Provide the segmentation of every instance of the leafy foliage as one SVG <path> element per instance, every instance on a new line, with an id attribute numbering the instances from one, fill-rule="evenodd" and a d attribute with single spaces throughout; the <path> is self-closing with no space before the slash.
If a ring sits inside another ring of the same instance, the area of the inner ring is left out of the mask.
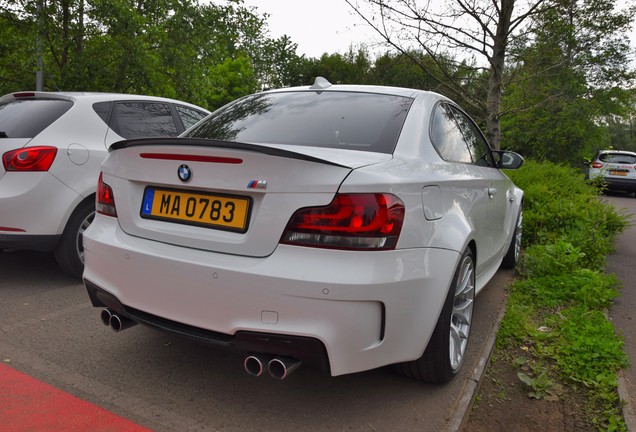
<path id="1" fill-rule="evenodd" d="M 601 428 L 616 430 L 626 430 L 620 414 L 616 375 L 619 369 L 627 365 L 627 357 L 622 349 L 623 343 L 604 313 L 618 293 L 620 285 L 616 277 L 603 272 L 606 255 L 611 252 L 614 238 L 627 225 L 627 217 L 599 199 L 598 189 L 584 181 L 583 176 L 574 169 L 546 162 L 540 163 L 529 160 L 521 169 L 510 173 L 517 185 L 525 190 L 524 223 L 524 241 L 526 245 L 522 262 L 519 269 L 522 277 L 513 284 L 510 290 L 506 314 L 498 333 L 497 348 L 518 347 L 527 352 L 529 357 L 520 365 L 519 379 L 529 386 L 529 397 L 553 400 L 558 396 L 556 384 L 581 385 L 588 389 L 588 409 L 591 421 Z"/>
<path id="2" fill-rule="evenodd" d="M 578 164 L 598 150 L 609 146 L 613 142 L 609 127 L 600 127 L 599 122 L 609 122 L 617 116 L 625 116 L 632 108 L 633 95 L 629 90 L 635 75 L 629 64 L 629 42 L 621 35 L 629 30 L 634 14 L 634 8 L 617 9 L 615 0 L 554 0 L 545 13 L 537 15 L 529 37 L 513 48 L 517 61 L 510 65 L 509 75 L 516 77 L 507 87 L 503 101 L 502 133 L 504 145 L 511 146 L 525 155 L 538 159 Z M 623 148 L 625 143 L 614 142 Z"/>
<path id="3" fill-rule="evenodd" d="M 35 82 L 33 78 L 38 54 L 35 49 L 37 39 L 42 48 L 39 54 L 44 62 L 44 90 L 87 91 L 104 91 L 161 95 L 189 101 L 211 109 L 263 87 L 287 85 L 298 59 L 295 46 L 287 37 L 270 40 L 265 19 L 236 1 L 222 5 L 198 3 L 194 0 L 72 0 L 61 2 L 34 0 L 0 0 L 0 31 L 2 35 L 0 63 L 0 93 L 32 89 Z M 40 11 L 37 4 L 44 5 Z"/>

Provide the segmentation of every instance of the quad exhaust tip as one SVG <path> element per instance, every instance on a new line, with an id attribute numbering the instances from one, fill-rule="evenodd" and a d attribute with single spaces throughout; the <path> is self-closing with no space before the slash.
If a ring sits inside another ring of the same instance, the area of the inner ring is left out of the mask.
<path id="1" fill-rule="evenodd" d="M 273 378 L 281 380 L 286 378 L 301 365 L 301 361 L 294 358 L 283 356 L 278 356 L 274 357 L 266 354 L 251 354 L 244 359 L 244 369 L 249 374 L 257 377 L 262 375 L 266 369 Z"/>

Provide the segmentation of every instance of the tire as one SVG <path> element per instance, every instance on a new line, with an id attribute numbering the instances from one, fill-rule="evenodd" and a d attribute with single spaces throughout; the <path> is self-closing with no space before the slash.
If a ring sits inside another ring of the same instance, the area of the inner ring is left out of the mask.
<path id="1" fill-rule="evenodd" d="M 453 379 L 463 364 L 472 323 L 475 294 L 475 265 L 472 251 L 468 248 L 463 254 L 454 275 L 449 291 L 436 326 L 426 349 L 421 357 L 416 360 L 396 365 L 398 372 L 403 375 L 413 379 L 435 383 L 444 383 Z"/>
<path id="2" fill-rule="evenodd" d="M 517 217 L 515 228 L 509 248 L 504 257 L 502 261 L 501 267 L 508 269 L 512 269 L 516 266 L 519 261 L 521 253 L 522 236 L 523 228 L 523 206 L 521 206 Z"/>
<path id="3" fill-rule="evenodd" d="M 70 275 L 81 278 L 83 272 L 84 264 L 83 233 L 93 221 L 95 213 L 94 199 L 89 199 L 82 202 L 74 211 L 69 219 L 63 233 L 60 241 L 54 250 L 54 254 L 59 266 Z"/>

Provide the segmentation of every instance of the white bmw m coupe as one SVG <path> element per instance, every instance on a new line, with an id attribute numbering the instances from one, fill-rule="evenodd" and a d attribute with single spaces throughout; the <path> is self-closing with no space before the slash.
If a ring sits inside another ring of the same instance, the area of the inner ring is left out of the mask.
<path id="1" fill-rule="evenodd" d="M 333 85 L 319 77 L 312 86 L 267 91 L 245 97 L 221 108 L 179 137 L 130 140 L 114 144 L 102 167 L 97 191 L 95 220 L 84 234 L 85 261 L 84 282 L 93 305 L 102 308 L 101 320 L 118 332 L 138 322 L 244 352 L 246 372 L 258 376 L 266 372 L 281 380 L 302 364 L 314 364 L 333 377 L 394 364 L 400 373 L 416 379 L 443 383 L 455 377 L 463 362 L 472 324 L 474 298 L 501 266 L 514 267 L 521 247 L 523 194 L 501 170 L 518 168 L 524 160 L 516 152 L 492 150 L 477 126 L 460 107 L 442 95 L 420 90 L 371 86 Z"/>

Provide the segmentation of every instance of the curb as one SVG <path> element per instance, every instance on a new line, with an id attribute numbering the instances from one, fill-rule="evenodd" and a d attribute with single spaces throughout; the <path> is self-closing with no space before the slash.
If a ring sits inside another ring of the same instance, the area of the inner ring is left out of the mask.
<path id="1" fill-rule="evenodd" d="M 618 391 L 619 397 L 623 405 L 622 409 L 625 422 L 628 432 L 636 432 L 636 409 L 635 402 L 629 393 L 629 381 L 624 370 L 618 372 Z"/>
<path id="2" fill-rule="evenodd" d="M 477 364 L 462 390 L 446 429 L 447 432 L 459 432 L 463 430 L 470 417 L 474 401 L 478 393 L 495 344 L 497 333 L 506 311 L 506 304 L 505 300 L 491 328 L 486 341 L 481 350 Z"/>

